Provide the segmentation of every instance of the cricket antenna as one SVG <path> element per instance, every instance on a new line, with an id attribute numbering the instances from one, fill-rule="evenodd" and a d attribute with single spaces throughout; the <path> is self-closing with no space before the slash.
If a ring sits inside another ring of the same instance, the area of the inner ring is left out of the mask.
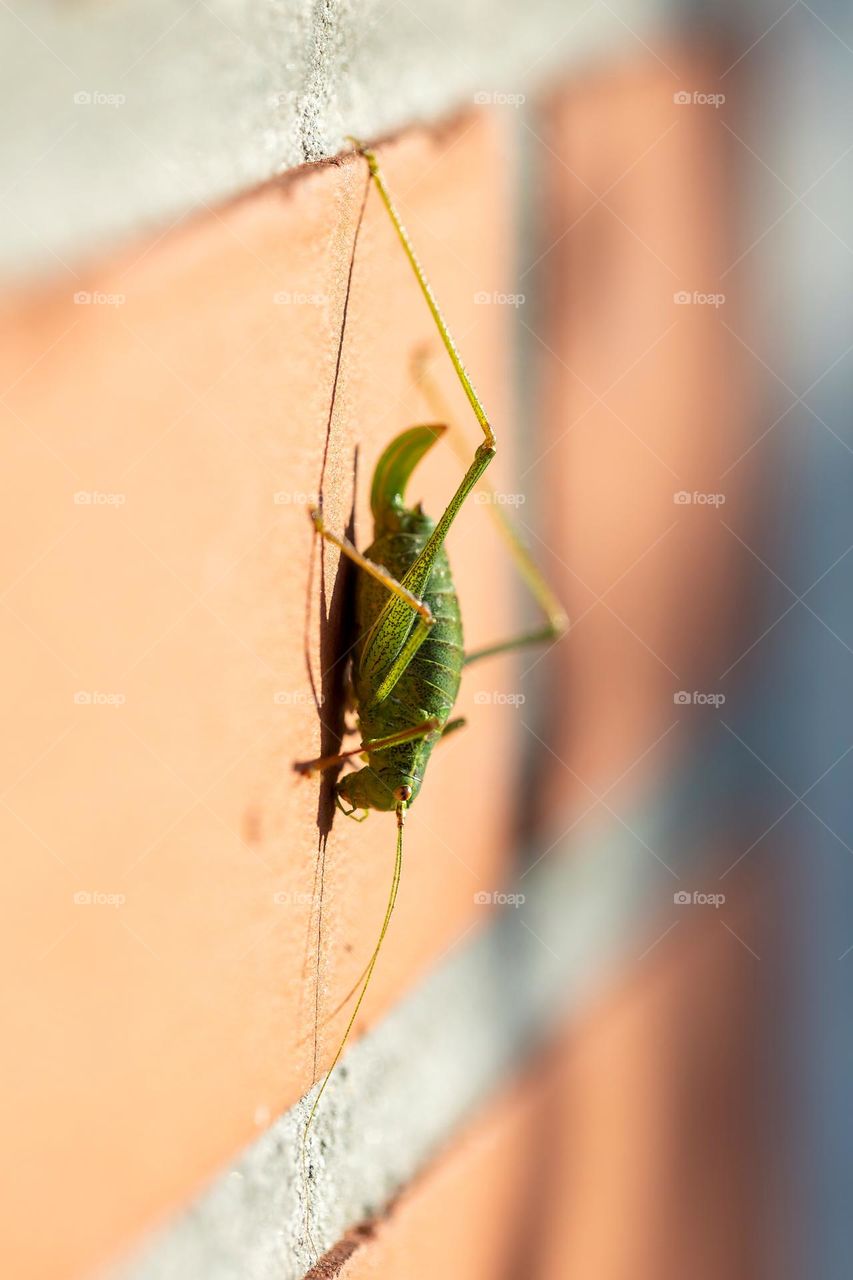
<path id="1" fill-rule="evenodd" d="M 306 1234 L 313 1250 L 317 1252 L 311 1233 L 310 1210 L 310 1192 L 307 1157 L 309 1133 L 321 1099 L 343 1053 L 368 988 L 390 921 L 396 901 L 401 876 L 402 864 L 404 818 L 412 793 L 411 787 L 404 786 L 395 791 L 396 805 L 397 833 L 395 861 L 390 893 L 382 925 L 362 982 L 358 997 L 335 1055 L 315 1098 L 303 1131 L 301 1150 L 302 1175 L 306 1214 Z"/>

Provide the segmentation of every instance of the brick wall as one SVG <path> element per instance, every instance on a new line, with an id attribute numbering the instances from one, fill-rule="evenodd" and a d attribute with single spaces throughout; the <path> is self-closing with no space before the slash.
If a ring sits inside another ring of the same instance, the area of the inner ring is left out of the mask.
<path id="1" fill-rule="evenodd" d="M 370 194 L 355 256 L 335 415 L 326 426 L 350 263 L 365 187 L 364 164 L 348 158 L 297 170 L 172 229 L 99 254 L 76 278 L 9 290 L 3 309 L 0 366 L 8 455 L 3 503 L 8 739 L 3 817 L 12 918 L 3 933 L 4 971 L 13 981 L 4 1049 L 12 1103 L 4 1127 L 7 1273 L 23 1277 L 79 1277 L 132 1253 L 156 1227 L 167 1231 L 141 1275 L 170 1274 L 169 1225 L 324 1074 L 346 1019 L 331 1012 L 364 965 L 385 906 L 393 851 L 393 820 L 331 821 L 327 795 L 291 773 L 292 760 L 324 750 L 341 730 L 340 687 L 334 674 L 345 630 L 345 591 L 337 554 L 314 543 L 306 510 L 320 494 L 329 525 L 368 538 L 367 486 L 376 457 L 397 428 L 432 417 L 412 374 L 412 353 L 436 337 L 375 192 Z M 730 143 L 716 119 L 673 102 L 672 72 L 646 56 L 558 87 L 519 122 L 493 106 L 388 140 L 381 158 L 421 256 L 499 431 L 496 488 L 529 493 L 520 522 L 575 618 L 573 633 L 542 658 L 499 659 L 466 678 L 459 707 L 469 726 L 437 751 L 409 829 L 399 910 L 356 1031 L 365 1042 L 437 966 L 493 923 L 475 895 L 525 884 L 523 857 L 571 860 L 585 836 L 621 841 L 646 898 L 637 940 L 616 975 L 596 986 L 591 945 L 586 1007 L 550 1030 L 519 1038 L 517 1059 L 438 1141 L 433 1156 L 328 1257 L 322 1273 L 346 1276 L 755 1276 L 763 1261 L 756 1191 L 765 1171 L 762 1127 L 755 1117 L 763 1048 L 755 1021 L 776 956 L 761 879 L 746 867 L 726 882 L 726 908 L 673 912 L 673 891 L 711 888 L 766 824 L 760 786 L 746 808 L 714 773 L 726 737 L 711 706 L 673 701 L 679 690 L 718 691 L 754 620 L 748 562 L 712 507 L 674 502 L 676 492 L 715 492 L 751 421 L 752 369 L 716 309 L 678 303 L 680 291 L 715 293 L 729 257 Z M 506 634 L 518 612 L 519 589 L 493 526 L 473 503 L 454 528 L 451 551 L 472 647 Z M 408 1109 L 406 1061 L 429 1059 L 431 1043 L 399 1034 L 396 1071 L 347 1113 L 343 1153 L 356 1172 L 372 1160 L 371 1099 L 387 1088 Z M 438 510 L 459 477 L 459 459 L 445 449 L 417 474 L 427 509 Z M 755 479 L 745 467 L 726 484 L 726 523 L 746 531 Z M 713 85 L 717 65 L 671 50 L 679 84 Z M 439 365 L 441 388 L 470 447 L 477 440 L 451 372 Z M 704 785 L 663 833 L 685 770 L 698 769 Z M 536 235 L 518 240 L 519 172 L 529 181 Z M 525 351 L 528 399 L 514 404 L 512 370 Z M 477 299 L 521 292 L 530 300 L 520 311 Z M 478 695 L 525 690 L 524 706 Z M 727 285 L 727 322 L 736 316 L 737 288 Z M 697 861 L 679 879 L 684 845 Z"/>

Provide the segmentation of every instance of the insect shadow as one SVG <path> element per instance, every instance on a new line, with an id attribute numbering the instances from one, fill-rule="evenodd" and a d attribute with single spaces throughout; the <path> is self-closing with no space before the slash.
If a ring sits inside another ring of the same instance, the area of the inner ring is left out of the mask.
<path id="1" fill-rule="evenodd" d="M 306 626 L 306 661 L 317 707 L 320 730 L 320 755 L 332 755 L 339 752 L 346 731 L 347 683 L 347 658 L 356 640 L 355 605 L 355 587 L 356 567 L 342 556 L 328 603 L 325 561 L 322 548 L 314 543 L 320 557 L 319 632 L 320 681 L 317 687 L 311 664 Z M 318 794 L 317 825 L 319 841 L 324 844 L 332 827 L 336 810 L 335 788 L 341 769 L 340 765 L 321 774 Z M 358 449 L 356 445 L 353 461 L 352 496 L 346 530 L 347 537 L 355 538 L 355 508 L 358 485 Z M 306 617 L 309 613 L 313 574 L 309 575 Z"/>
<path id="2" fill-rule="evenodd" d="M 347 656 L 355 642 L 355 568 L 346 557 L 341 557 L 331 597 L 327 603 L 325 559 L 321 540 L 312 537 L 311 556 L 307 587 L 304 634 L 304 652 L 308 677 L 317 709 L 320 727 L 320 752 L 322 756 L 339 754 L 345 730 Z M 319 510 L 323 509 L 324 487 L 333 427 L 358 238 L 364 217 L 370 182 L 369 174 L 363 190 L 348 262 L 342 312 L 317 493 Z M 335 788 L 340 772 L 338 765 L 323 772 L 320 783 L 317 808 L 319 887 L 322 899 L 322 877 L 326 842 L 334 820 L 335 808 Z M 310 649 L 311 601 L 317 553 L 320 557 L 319 642 L 320 688 L 315 680 Z M 346 532 L 348 537 L 354 537 L 359 454 L 357 444 L 353 456 L 351 503 Z"/>
<path id="3" fill-rule="evenodd" d="M 343 556 L 329 597 L 323 549 L 318 540 L 312 538 L 312 551 L 307 586 L 303 648 L 309 682 L 315 702 L 320 730 L 320 748 L 323 753 L 335 754 L 339 751 L 346 729 L 346 710 L 347 656 L 355 640 L 355 569 Z M 303 980 L 312 962 L 315 967 L 313 1006 L 313 1070 L 316 1077 L 319 1057 L 320 995 L 319 969 L 322 940 L 326 855 L 328 838 L 336 814 L 335 789 L 341 766 L 322 773 L 318 794 L 316 819 L 317 847 L 312 895 L 316 914 L 309 922 L 303 968 Z M 315 675 L 310 646 L 312 606 L 317 553 L 320 557 L 319 624 L 319 681 Z M 358 449 L 356 445 L 353 461 L 353 483 L 349 517 L 346 527 L 348 536 L 355 535 L 355 509 L 358 474 Z M 322 500 L 322 476 L 319 494 Z"/>

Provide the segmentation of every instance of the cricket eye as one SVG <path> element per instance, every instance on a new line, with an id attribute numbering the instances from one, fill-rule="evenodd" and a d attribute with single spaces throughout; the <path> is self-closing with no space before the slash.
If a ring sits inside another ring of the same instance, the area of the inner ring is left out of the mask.
<path id="1" fill-rule="evenodd" d="M 412 796 L 412 787 L 407 784 L 405 784 L 398 788 L 395 794 L 397 800 L 403 803 L 408 803 Z"/>

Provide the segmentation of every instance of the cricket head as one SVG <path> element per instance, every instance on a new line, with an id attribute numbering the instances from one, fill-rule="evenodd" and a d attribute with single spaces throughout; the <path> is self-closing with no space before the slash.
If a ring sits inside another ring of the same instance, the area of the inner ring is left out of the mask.
<path id="1" fill-rule="evenodd" d="M 345 775 L 339 779 L 336 788 L 337 796 L 356 809 L 374 809 L 382 811 L 394 811 L 402 803 L 408 808 L 416 797 L 420 788 L 420 779 L 413 777 L 401 777 L 399 771 L 392 769 L 376 769 L 366 766 L 359 770 Z"/>

